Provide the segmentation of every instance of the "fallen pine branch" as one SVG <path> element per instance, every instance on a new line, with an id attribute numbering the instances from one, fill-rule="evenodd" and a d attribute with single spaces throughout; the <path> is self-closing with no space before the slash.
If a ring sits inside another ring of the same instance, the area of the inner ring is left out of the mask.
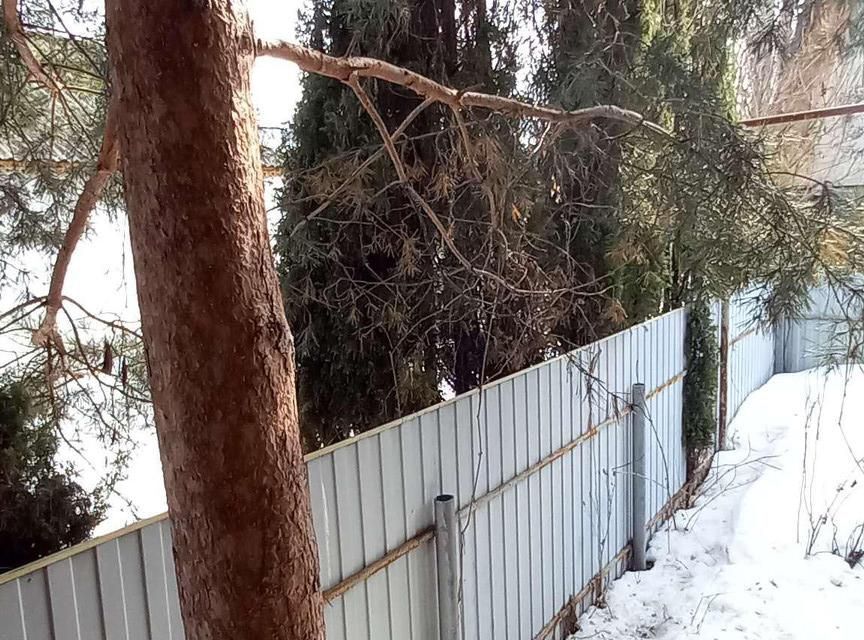
<path id="1" fill-rule="evenodd" d="M 647 120 L 639 113 L 612 105 L 601 105 L 570 111 L 542 105 L 537 105 L 506 97 L 471 91 L 463 91 L 446 86 L 418 73 L 381 60 L 362 57 L 335 57 L 304 46 L 283 41 L 257 40 L 256 47 L 258 55 L 284 59 L 292 62 L 305 71 L 332 78 L 348 84 L 351 78 L 374 78 L 407 88 L 421 97 L 447 105 L 456 110 L 467 108 L 481 108 L 516 117 L 532 118 L 574 126 L 580 126 L 597 119 L 615 120 L 644 127 L 663 136 L 672 135 L 660 125 Z"/>

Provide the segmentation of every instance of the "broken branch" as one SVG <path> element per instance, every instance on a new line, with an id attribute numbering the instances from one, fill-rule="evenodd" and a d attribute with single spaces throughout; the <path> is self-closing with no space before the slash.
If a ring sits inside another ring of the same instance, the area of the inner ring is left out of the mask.
<path id="1" fill-rule="evenodd" d="M 518 288 L 496 273 L 474 266 L 457 247 L 443 222 L 434 210 L 410 183 L 404 165 L 391 136 L 380 114 L 360 83 L 357 74 L 351 74 L 344 82 L 352 88 L 361 104 L 374 123 L 395 169 L 400 183 L 413 201 L 426 215 L 436 228 L 446 246 L 465 269 L 472 273 L 485 277 L 513 293 L 533 295 L 552 295 L 564 292 L 568 289 L 533 291 Z"/>
<path id="2" fill-rule="evenodd" d="M 611 105 L 602 105 L 570 111 L 532 104 L 511 98 L 470 91 L 459 91 L 441 84 L 423 75 L 381 60 L 362 57 L 335 57 L 316 50 L 289 42 L 257 40 L 257 54 L 291 61 L 305 71 L 332 78 L 348 84 L 352 75 L 358 78 L 374 78 L 404 87 L 423 97 L 449 106 L 454 109 L 475 107 L 520 117 L 533 118 L 575 126 L 596 119 L 609 119 L 642 126 L 656 133 L 666 136 L 672 135 L 659 125 L 647 120 L 639 113 Z"/>
<path id="3" fill-rule="evenodd" d="M 32 77 L 52 93 L 59 93 L 62 88 L 60 81 L 46 72 L 43 66 L 36 56 L 31 48 L 20 20 L 17 4 L 17 0 L 2 0 L 4 17 L 8 36 L 15 46 L 25 66 Z"/>
<path id="4" fill-rule="evenodd" d="M 95 172 L 87 179 L 75 205 L 72 219 L 66 231 L 53 268 L 49 290 L 45 305 L 45 315 L 39 327 L 32 336 L 33 343 L 42 347 L 52 341 L 60 352 L 63 352 L 62 342 L 56 330 L 56 318 L 63 301 L 63 286 L 72 255 L 87 225 L 87 221 L 110 178 L 117 169 L 118 157 L 116 126 L 116 104 L 112 99 L 106 118 L 105 129 Z"/>
<path id="5" fill-rule="evenodd" d="M 356 74 L 351 74 L 346 82 L 353 90 L 358 99 L 372 120 L 382 139 L 384 147 L 391 159 L 400 182 L 404 183 L 408 183 L 407 172 L 386 126 L 378 111 L 365 91 L 360 84 Z"/>
<path id="6" fill-rule="evenodd" d="M 376 161 L 385 151 L 384 147 L 382 146 L 365 160 L 362 164 L 331 193 L 324 202 L 320 204 L 308 215 L 304 218 L 291 230 L 290 237 L 292 237 L 310 221 L 316 217 L 330 205 L 334 199 L 338 196 L 364 171 Z M 390 137 L 395 143 L 406 130 L 408 126 L 434 101 L 427 99 L 412 110 Z"/>
<path id="7" fill-rule="evenodd" d="M 66 232 L 53 269 L 48 295 L 45 302 L 46 311 L 42 322 L 32 337 L 33 344 L 45 346 L 53 343 L 60 353 L 64 353 L 62 342 L 56 330 L 56 316 L 62 304 L 62 290 L 71 257 L 80 238 L 86 228 L 87 221 L 111 176 L 117 170 L 118 158 L 116 127 L 116 103 L 113 99 L 108 108 L 101 147 L 98 156 L 96 172 L 87 179 L 75 205 L 71 222 Z M 9 35 L 30 74 L 51 92 L 62 97 L 62 84 L 58 79 L 47 73 L 32 50 L 21 23 L 16 0 L 2 0 L 4 19 Z"/>

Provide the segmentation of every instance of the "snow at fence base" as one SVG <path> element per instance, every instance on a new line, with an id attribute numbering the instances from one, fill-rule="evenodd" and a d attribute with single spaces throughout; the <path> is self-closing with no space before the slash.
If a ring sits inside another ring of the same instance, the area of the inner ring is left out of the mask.
<path id="1" fill-rule="evenodd" d="M 657 515 L 684 482 L 685 469 L 681 425 L 686 311 L 678 310 L 576 351 L 306 457 L 326 604 L 328 640 L 382 638 L 421 640 L 437 638 L 437 585 L 433 534 L 433 499 L 442 492 L 456 495 L 464 531 L 461 565 L 463 639 L 559 637 L 567 615 L 591 604 L 595 588 L 623 573 L 633 525 L 629 393 L 633 383 L 644 382 L 647 394 L 648 517 Z M 4 640 L 182 639 L 168 520 L 162 516 L 79 546 L 0 577 L 0 626 Z M 741 391 L 759 379 L 751 375 Z"/>
<path id="2" fill-rule="evenodd" d="M 607 595 L 608 607 L 587 612 L 575 638 L 637 640 L 653 637 L 669 640 L 715 639 L 858 640 L 863 637 L 861 609 L 864 599 L 864 563 L 852 569 L 846 559 L 858 557 L 864 547 L 864 486 L 856 460 L 864 454 L 864 430 L 859 428 L 864 409 L 864 371 L 860 366 L 833 370 L 819 369 L 775 377 L 746 400 L 729 429 L 731 449 L 717 453 L 703 493 L 693 509 L 676 513 L 676 525 L 657 535 L 650 551 L 656 562 L 651 572 L 629 574 L 613 585 Z"/>

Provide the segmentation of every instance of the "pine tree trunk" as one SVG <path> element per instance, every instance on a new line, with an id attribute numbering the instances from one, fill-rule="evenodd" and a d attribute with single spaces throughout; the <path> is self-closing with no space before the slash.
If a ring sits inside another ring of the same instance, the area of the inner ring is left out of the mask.
<path id="1" fill-rule="evenodd" d="M 316 545 L 311 520 L 307 478 L 298 432 L 292 338 L 286 321 L 267 235 L 258 137 L 249 86 L 254 49 L 250 20 L 232 0 L 109 0 L 106 11 L 115 90 L 119 96 L 119 135 L 137 287 L 174 542 L 182 614 L 188 640 L 312 640 L 324 638 Z"/>

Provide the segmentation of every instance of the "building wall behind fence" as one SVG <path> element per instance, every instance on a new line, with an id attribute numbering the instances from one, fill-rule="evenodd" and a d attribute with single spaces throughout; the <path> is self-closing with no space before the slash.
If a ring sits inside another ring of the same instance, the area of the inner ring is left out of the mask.
<path id="1" fill-rule="evenodd" d="M 462 525 L 463 639 L 560 637 L 559 623 L 591 604 L 596 589 L 625 570 L 633 523 L 629 396 L 632 383 L 643 382 L 646 388 L 648 504 L 652 525 L 686 478 L 681 426 L 686 311 L 678 310 L 576 351 L 306 457 L 326 605 L 328 640 L 382 638 L 421 640 L 437 638 L 437 588 L 433 533 L 433 499 L 444 492 L 456 495 Z M 179 613 L 168 520 L 162 516 L 79 546 L 0 577 L 0 628 L 3 640 L 182 639 L 183 633 Z M 753 335 L 737 341 L 743 364 L 749 350 L 763 351 L 764 340 Z M 752 388 L 764 370 L 740 368 Z"/>

